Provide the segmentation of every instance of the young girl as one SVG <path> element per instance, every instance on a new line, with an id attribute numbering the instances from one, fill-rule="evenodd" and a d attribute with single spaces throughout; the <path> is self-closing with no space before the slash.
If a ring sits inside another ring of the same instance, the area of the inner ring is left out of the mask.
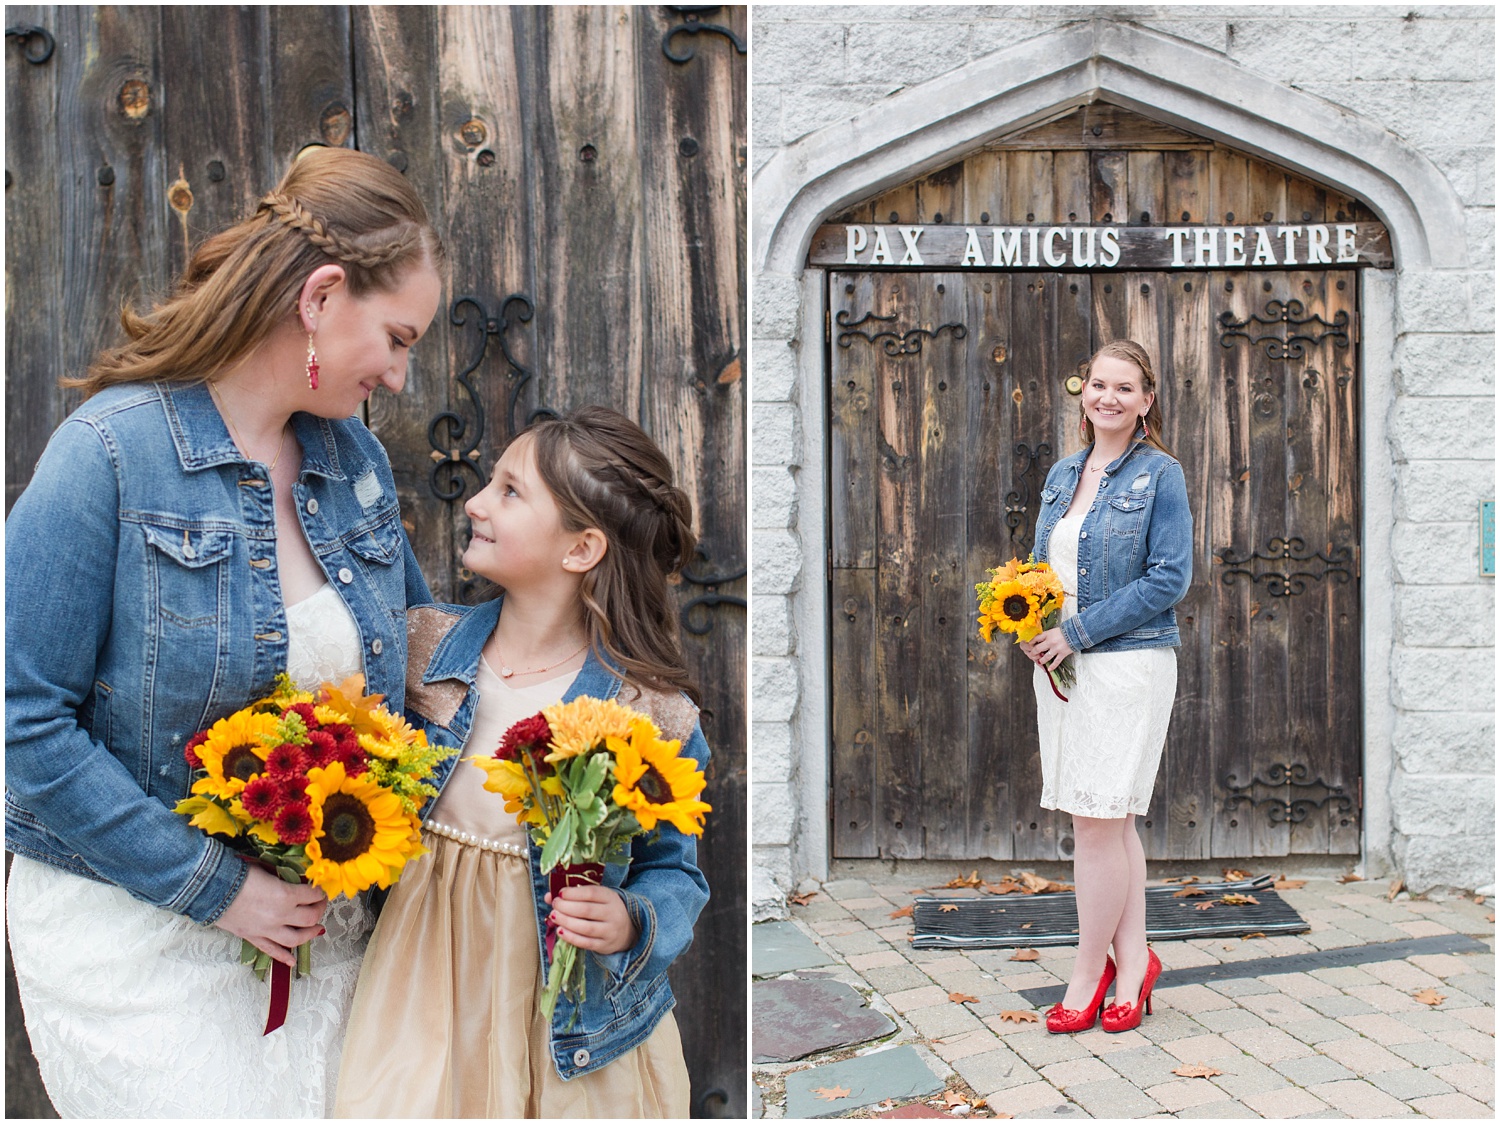
<path id="1" fill-rule="evenodd" d="M 507 447 L 488 485 L 465 505 L 473 527 L 464 565 L 504 587 L 504 596 L 473 608 L 426 607 L 410 611 L 407 710 L 433 741 L 465 748 L 438 773 L 441 795 L 424 808 L 426 859 L 406 871 L 385 904 L 361 972 L 341 1071 L 335 1115 L 353 1117 L 687 1117 L 690 1091 L 665 970 L 690 943 L 694 921 L 709 897 L 692 838 L 662 822 L 656 834 L 635 840 L 630 864 L 607 866 L 603 886 L 567 887 L 552 901 L 536 849 L 496 794 L 483 791 L 484 772 L 460 759 L 493 754 L 508 726 L 563 698 L 614 698 L 645 713 L 703 767 L 709 755 L 692 704 L 666 577 L 687 563 L 693 547 L 688 498 L 672 484 L 670 463 L 637 425 L 611 410 L 594 407 L 532 425 Z M 561 998 L 549 1026 L 537 1007 L 547 965 L 542 943 L 549 912 L 569 942 L 586 951 L 586 999 L 579 1007 Z"/>

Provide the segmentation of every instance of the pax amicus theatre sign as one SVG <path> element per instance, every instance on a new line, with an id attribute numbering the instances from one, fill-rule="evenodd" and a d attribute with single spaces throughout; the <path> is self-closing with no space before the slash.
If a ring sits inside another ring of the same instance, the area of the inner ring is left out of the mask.
<path id="1" fill-rule="evenodd" d="M 1226 268 L 1303 269 L 1393 265 L 1389 234 L 1381 223 L 1302 223 L 1295 224 L 1163 226 L 1079 225 L 975 226 L 939 225 L 825 224 L 813 236 L 809 265 L 909 269 L 924 267 L 1062 270 L 1138 270 Z"/>

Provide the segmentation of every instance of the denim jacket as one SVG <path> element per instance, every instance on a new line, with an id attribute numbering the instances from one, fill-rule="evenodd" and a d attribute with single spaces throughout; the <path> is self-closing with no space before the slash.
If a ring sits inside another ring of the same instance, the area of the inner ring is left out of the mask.
<path id="1" fill-rule="evenodd" d="M 192 782 L 182 746 L 193 733 L 268 693 L 287 664 L 286 617 L 278 573 L 273 495 L 266 466 L 245 460 L 234 444 L 204 384 L 123 384 L 98 393 L 71 415 L 53 435 L 6 522 L 6 849 L 121 888 L 143 901 L 211 924 L 241 888 L 246 868 L 233 852 L 171 810 Z M 305 454 L 294 491 L 300 523 L 314 555 L 358 623 L 368 687 L 401 707 L 406 660 L 405 606 L 431 599 L 401 526 L 389 461 L 377 439 L 356 419 L 329 421 L 299 412 L 291 421 Z"/>
<path id="2" fill-rule="evenodd" d="M 674 1003 L 666 969 L 691 944 L 693 925 L 710 896 L 706 880 L 696 865 L 696 839 L 661 821 L 657 830 L 635 839 L 630 863 L 606 865 L 603 884 L 619 891 L 639 935 L 634 947 L 617 953 L 585 955 L 586 999 L 580 1006 L 560 997 L 551 1024 L 551 1051 L 558 1074 L 565 1080 L 597 1069 L 644 1042 Z M 410 610 L 410 666 L 407 690 L 407 717 L 435 743 L 464 747 L 464 752 L 441 763 L 432 783 L 441 788 L 465 757 L 492 754 L 497 746 L 465 746 L 479 696 L 475 685 L 482 649 L 499 619 L 503 597 L 473 607 L 427 606 Z M 693 704 L 684 695 L 629 687 L 591 653 L 563 697 L 564 702 L 583 696 L 615 699 L 649 714 L 668 738 L 677 738 L 702 769 L 710 756 Z M 538 957 L 544 979 L 548 966 L 544 947 L 548 878 L 540 870 L 540 847 L 529 845 Z M 435 797 L 422 807 L 424 820 L 436 803 Z"/>
<path id="3" fill-rule="evenodd" d="M 1074 651 L 1118 651 L 1142 648 L 1181 646 L 1173 607 L 1186 593 L 1192 580 L 1193 530 L 1183 471 L 1177 460 L 1139 439 L 1104 470 L 1096 497 L 1080 528 L 1076 614 L 1061 623 L 1062 633 Z M 1035 541 L 1035 560 L 1046 561 L 1052 531 L 1072 501 L 1091 446 L 1054 464 L 1043 487 Z"/>

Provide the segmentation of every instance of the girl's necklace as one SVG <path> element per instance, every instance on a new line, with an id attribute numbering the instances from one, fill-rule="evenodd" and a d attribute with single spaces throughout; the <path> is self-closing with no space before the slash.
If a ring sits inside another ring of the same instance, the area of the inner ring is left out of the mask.
<path id="1" fill-rule="evenodd" d="M 208 389 L 223 416 L 236 443 L 245 455 L 249 456 L 248 446 L 239 435 L 230 413 L 212 383 L 208 383 Z M 275 458 L 270 463 L 268 467 L 268 474 L 274 474 L 276 468 L 284 449 L 286 431 L 290 423 L 286 423 L 282 428 Z"/>
<path id="2" fill-rule="evenodd" d="M 499 672 L 502 679 L 508 679 L 516 675 L 526 676 L 536 674 L 550 670 L 574 658 L 588 647 L 588 640 L 581 647 L 564 657 L 544 666 L 525 670 L 517 671 L 510 666 L 496 645 L 495 654 L 499 657 L 501 665 Z"/>

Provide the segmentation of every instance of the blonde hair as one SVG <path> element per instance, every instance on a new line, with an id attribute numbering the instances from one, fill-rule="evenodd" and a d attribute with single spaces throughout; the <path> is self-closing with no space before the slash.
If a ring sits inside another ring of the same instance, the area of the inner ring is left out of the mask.
<path id="1" fill-rule="evenodd" d="M 1143 388 L 1154 396 L 1145 418 L 1147 429 L 1146 442 L 1169 456 L 1173 455 L 1163 441 L 1164 421 L 1156 377 L 1148 354 L 1142 345 L 1128 338 L 1106 342 L 1086 361 L 1079 366 L 1078 374 L 1086 385 L 1094 362 L 1101 357 L 1113 357 L 1129 362 L 1141 371 Z M 1092 424 L 1084 413 L 1085 444 L 1093 444 L 1095 437 Z"/>
<path id="2" fill-rule="evenodd" d="M 411 266 L 425 262 L 438 269 L 445 259 L 443 247 L 416 192 L 401 174 L 377 157 L 349 149 L 319 147 L 304 151 L 274 190 L 261 199 L 252 216 L 209 238 L 196 250 L 170 296 L 143 315 L 125 306 L 120 315 L 127 342 L 99 353 L 84 378 L 63 379 L 63 385 L 82 387 L 88 397 L 114 384 L 148 381 L 193 382 L 209 379 L 236 363 L 266 339 L 279 321 L 296 309 L 302 286 L 310 272 L 326 264 L 342 265 L 350 294 L 394 290 Z"/>

